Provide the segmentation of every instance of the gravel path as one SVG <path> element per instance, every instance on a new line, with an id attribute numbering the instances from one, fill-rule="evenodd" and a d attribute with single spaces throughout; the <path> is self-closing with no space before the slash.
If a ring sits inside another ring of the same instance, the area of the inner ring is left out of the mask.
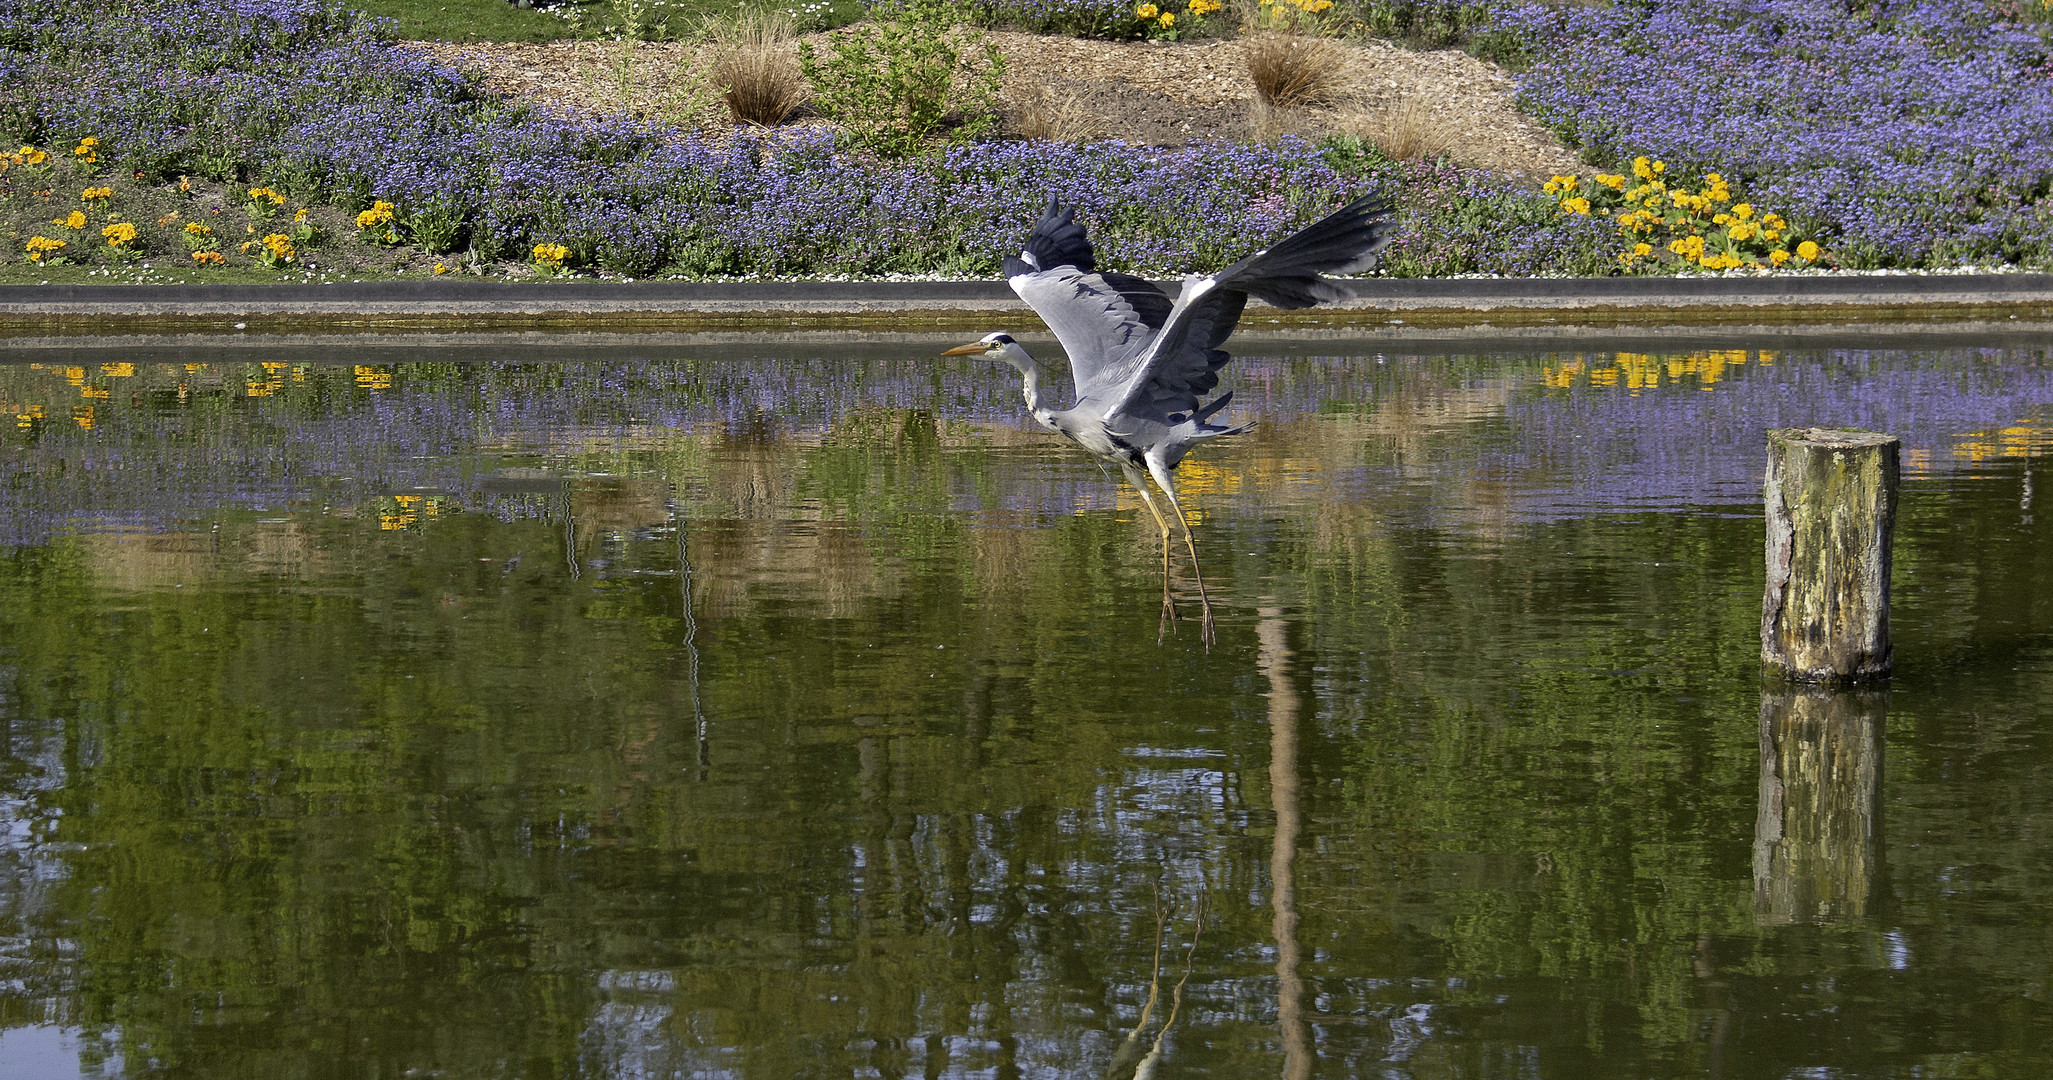
<path id="1" fill-rule="evenodd" d="M 1513 108 L 1511 78 L 1496 65 L 1455 50 L 1419 52 L 1381 44 L 1345 45 L 1336 100 L 1326 107 L 1283 113 L 1260 109 L 1245 69 L 1245 41 L 1232 40 L 1191 43 L 1117 43 L 995 31 L 990 35 L 1008 59 L 1003 87 L 1008 131 L 1015 134 L 1036 115 L 1075 136 L 1109 137 L 1153 145 L 1178 145 L 1198 137 L 1260 138 L 1288 130 L 1311 136 L 1352 132 L 1385 144 L 1410 139 L 1417 153 L 1445 152 L 1458 162 L 1533 177 L 1580 170 L 1574 154 Z M 708 83 L 711 48 L 677 43 L 457 44 L 417 42 L 410 45 L 443 61 L 479 72 L 490 90 L 582 111 L 623 111 L 711 131 L 725 125 L 725 113 Z"/>

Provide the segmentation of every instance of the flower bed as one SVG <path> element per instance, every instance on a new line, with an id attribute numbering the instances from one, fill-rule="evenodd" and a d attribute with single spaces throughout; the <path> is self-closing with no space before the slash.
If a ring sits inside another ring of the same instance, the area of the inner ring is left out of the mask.
<path id="1" fill-rule="evenodd" d="M 1573 240 L 1589 230 L 1555 214 L 1552 200 L 1474 173 L 1382 163 L 1370 155 L 1287 140 L 1269 147 L 1210 142 L 1172 151 L 1111 144 L 976 143 L 897 163 L 839 151 L 824 132 L 696 137 L 650 123 L 557 116 L 484 96 L 459 74 L 376 39 L 354 16 L 321 0 L 142 1 L 117 10 L 68 0 L 0 0 L 0 81 L 9 87 L 0 120 L 51 146 L 92 135 L 108 168 L 166 185 L 185 172 L 380 219 L 337 243 L 410 243 L 432 254 L 464 252 L 469 266 L 499 263 L 613 272 L 770 275 L 922 273 L 988 275 L 1018 245 L 1050 195 L 1081 207 L 1109 267 L 1161 275 L 1224 266 L 1260 239 L 1303 224 L 1374 185 L 1420 184 L 1440 208 L 1525 201 L 1527 222 L 1516 236 L 1489 229 L 1480 211 L 1453 222 L 1413 221 L 1419 251 L 1457 236 L 1461 250 L 1400 262 L 1399 273 L 1446 268 L 1515 274 L 1556 270 L 1590 254 Z M 221 252 L 228 260 L 278 258 L 278 245 Z M 1551 229 L 1571 240 L 1546 242 Z"/>
<path id="2" fill-rule="evenodd" d="M 1755 203 L 1775 209 L 1815 236 L 1844 264 L 1865 267 L 2010 263 L 2045 265 L 2053 256 L 2053 67 L 2048 60 L 2053 33 L 2041 0 L 1867 0 L 1825 5 L 1811 0 L 1647 0 L 1599 6 L 1511 3 L 1500 14 L 1500 25 L 1528 40 L 1537 62 L 1521 79 L 1520 103 L 1585 150 L 1586 161 L 1624 168 L 1636 155 L 1662 159 L 1682 175 L 1722 174 Z"/>
<path id="3" fill-rule="evenodd" d="M 2053 225 L 2044 198 L 2053 125 L 2031 126 L 2049 98 L 2046 82 L 2024 82 L 1999 101 L 1993 81 L 2024 62 L 2023 30 L 2000 32 L 1989 51 L 1924 62 L 1979 74 L 1983 82 L 1924 91 L 1926 131 L 1976 102 L 1990 111 L 1978 144 L 1959 134 L 1926 140 L 1826 132 L 1820 101 L 1847 95 L 1845 47 L 1825 48 L 1829 20 L 1789 21 L 1777 42 L 1809 41 L 1811 98 L 1693 90 L 1739 111 L 1734 119 L 1701 110 L 1639 37 L 1610 50 L 1587 47 L 1589 35 L 1676 26 L 1696 17 L 1656 2 L 1651 17 L 1630 6 L 1515 12 L 1541 51 L 1524 91 L 1531 102 L 1601 156 L 1646 148 L 1698 176 L 1722 171 L 1734 190 L 1705 220 L 1741 204 L 1788 221 L 1771 231 L 1823 245 L 1815 260 L 1770 247 L 1766 229 L 1678 217 L 1674 236 L 1632 236 L 1601 188 L 1540 193 L 1524 182 L 1442 164 L 1390 162 L 1357 142 L 1201 143 L 1173 151 L 1120 144 L 974 143 L 895 161 L 845 151 L 824 131 L 690 135 L 653 122 L 562 116 L 487 95 L 463 75 L 385 41 L 335 0 L 143 0 L 106 8 L 79 0 L 0 0 L 0 132 L 30 141 L 21 155 L 52 158 L 0 174 L 0 207 L 13 238 L 0 258 L 18 264 L 64 260 L 108 265 L 194 245 L 170 214 L 99 221 L 89 235 L 52 229 L 101 175 L 140 206 L 131 184 L 170 190 L 186 175 L 250 197 L 248 235 L 201 248 L 200 268 L 361 264 L 548 275 L 576 273 L 784 276 L 905 274 L 987 276 L 1016 249 L 1050 195 L 1080 207 L 1108 268 L 1160 276 L 1212 269 L 1374 187 L 1394 187 L 1404 209 L 1385 271 L 1396 275 L 1644 273 L 1696 268 L 2045 260 Z M 330 223 L 322 236 L 256 225 L 262 210 L 289 202 Z M 1789 45 L 1754 55 L 1740 48 L 1711 65 L 1786 64 Z M 1779 11 L 1797 0 L 1704 0 L 1706 10 Z M 1617 86 L 1644 87 L 1661 109 L 1619 109 Z M 1913 141 L 1927 149 L 1917 168 L 1897 161 Z M 1743 21 L 1718 43 L 1764 33 Z M 1968 26 L 1921 14 L 1915 26 Z"/>

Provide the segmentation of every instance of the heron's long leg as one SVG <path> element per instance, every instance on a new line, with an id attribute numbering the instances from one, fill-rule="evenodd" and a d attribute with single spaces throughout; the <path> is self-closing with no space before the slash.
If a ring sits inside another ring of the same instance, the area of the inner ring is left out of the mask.
<path id="1" fill-rule="evenodd" d="M 1149 489 L 1147 476 L 1134 466 L 1122 461 L 1121 466 L 1128 480 L 1133 486 L 1157 522 L 1161 535 L 1163 563 L 1163 599 L 1162 614 L 1158 626 L 1158 645 L 1166 634 L 1169 624 L 1177 619 L 1170 587 L 1170 550 L 1171 528 Z"/>
<path id="2" fill-rule="evenodd" d="M 1150 460 L 1149 468 L 1168 503 L 1175 518 L 1182 526 L 1193 568 L 1193 574 L 1199 591 L 1201 603 L 1201 639 L 1208 650 L 1216 639 L 1213 613 L 1201 573 L 1192 530 L 1182 510 L 1168 469 Z"/>

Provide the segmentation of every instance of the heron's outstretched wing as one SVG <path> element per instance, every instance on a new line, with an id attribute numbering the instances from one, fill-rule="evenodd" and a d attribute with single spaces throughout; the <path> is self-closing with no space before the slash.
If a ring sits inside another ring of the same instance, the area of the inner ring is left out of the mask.
<path id="1" fill-rule="evenodd" d="M 1122 414 L 1164 422 L 1198 409 L 1200 396 L 1217 385 L 1217 372 L 1231 357 L 1219 348 L 1236 327 L 1249 295 L 1281 308 L 1293 309 L 1350 299 L 1355 295 L 1345 284 L 1324 278 L 1327 273 L 1355 273 L 1370 268 L 1390 237 L 1393 206 L 1387 196 L 1377 193 L 1358 199 L 1325 218 L 1209 277 L 1188 279 L 1150 349 L 1117 375 L 1118 385 L 1111 390 L 1107 420 Z"/>
<path id="2" fill-rule="evenodd" d="M 1153 283 L 1131 275 L 1095 272 L 1095 254 L 1083 226 L 1073 221 L 1073 210 L 1051 202 L 1018 258 L 1006 258 L 1003 269 L 1011 286 L 1046 322 L 1067 353 L 1079 401 L 1096 396 L 1101 402 L 1122 383 L 1118 376 L 1136 370 L 1173 309 L 1172 300 Z"/>

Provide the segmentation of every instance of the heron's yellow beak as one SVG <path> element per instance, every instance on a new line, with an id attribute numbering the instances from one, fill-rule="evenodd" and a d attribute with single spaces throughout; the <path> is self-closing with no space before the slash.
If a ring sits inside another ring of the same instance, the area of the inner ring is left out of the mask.
<path id="1" fill-rule="evenodd" d="M 981 342 L 977 342 L 943 351 L 942 356 L 965 356 L 982 354 L 990 350 L 991 346 Z"/>

